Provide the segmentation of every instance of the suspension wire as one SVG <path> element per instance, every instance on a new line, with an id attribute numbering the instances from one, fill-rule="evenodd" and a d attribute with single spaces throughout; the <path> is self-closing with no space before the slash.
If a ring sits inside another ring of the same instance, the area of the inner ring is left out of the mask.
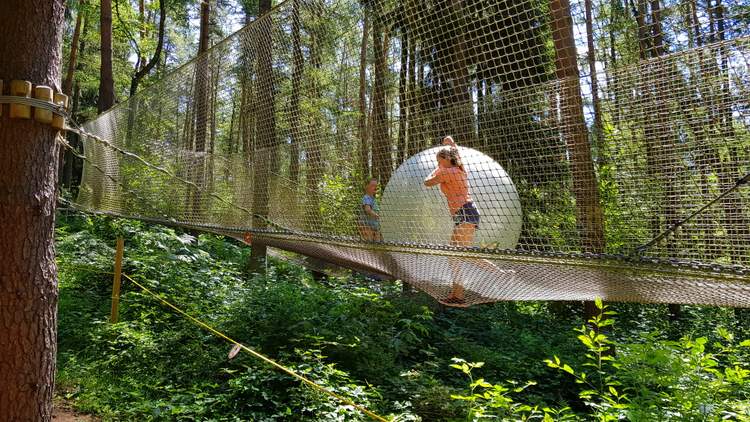
<path id="1" fill-rule="evenodd" d="M 737 180 L 735 184 L 698 209 L 694 211 L 686 217 L 672 225 L 648 242 L 636 248 L 634 253 L 642 254 L 655 244 L 657 244 L 672 233 L 676 232 L 683 225 L 702 213 L 713 205 L 738 189 L 742 186 L 750 182 L 750 172 L 743 177 Z"/>

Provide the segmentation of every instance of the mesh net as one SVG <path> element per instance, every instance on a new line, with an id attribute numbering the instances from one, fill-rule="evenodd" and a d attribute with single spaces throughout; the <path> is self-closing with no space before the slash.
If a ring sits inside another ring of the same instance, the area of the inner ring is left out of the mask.
<path id="1" fill-rule="evenodd" d="M 210 230 L 244 238 L 321 258 L 351 268 L 401 278 L 440 299 L 473 303 L 518 299 L 589 300 L 598 297 L 609 300 L 750 306 L 750 190 L 744 177 L 750 172 L 750 9 L 741 3 L 643 0 L 573 2 L 565 0 L 473 1 L 451 0 L 415 1 L 288 0 L 155 84 L 83 126 L 86 163 L 77 203 L 86 209 Z M 452 150 L 438 146 L 447 134 L 456 140 L 463 170 L 451 164 Z M 374 176 L 382 195 L 365 198 L 365 187 Z M 437 153 L 443 150 L 449 164 L 439 172 Z"/>

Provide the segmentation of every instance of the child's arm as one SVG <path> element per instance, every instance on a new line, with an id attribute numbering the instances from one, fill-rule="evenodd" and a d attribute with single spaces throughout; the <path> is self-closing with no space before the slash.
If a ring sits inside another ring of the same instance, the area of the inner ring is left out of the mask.
<path id="1" fill-rule="evenodd" d="M 372 218 L 377 220 L 379 219 L 379 215 L 378 214 L 374 212 L 371 205 L 367 204 L 366 203 L 363 207 L 366 214 L 368 215 Z"/>
<path id="2" fill-rule="evenodd" d="M 424 185 L 428 187 L 431 187 L 436 185 L 440 183 L 440 175 L 439 173 L 440 167 L 436 167 L 427 177 L 424 181 Z"/>

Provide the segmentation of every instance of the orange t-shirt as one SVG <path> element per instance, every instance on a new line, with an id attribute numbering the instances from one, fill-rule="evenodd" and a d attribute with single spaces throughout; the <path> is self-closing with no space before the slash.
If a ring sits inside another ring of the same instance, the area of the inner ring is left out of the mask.
<path id="1" fill-rule="evenodd" d="M 451 215 L 453 215 L 466 203 L 471 201 L 469 189 L 467 173 L 458 167 L 440 167 L 435 174 L 440 185 L 440 189 L 446 197 Z"/>

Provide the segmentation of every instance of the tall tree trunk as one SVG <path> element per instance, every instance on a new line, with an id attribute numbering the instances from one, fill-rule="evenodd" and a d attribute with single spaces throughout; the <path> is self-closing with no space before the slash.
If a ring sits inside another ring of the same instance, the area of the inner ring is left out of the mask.
<path id="1" fill-rule="evenodd" d="M 580 233 L 582 249 L 587 252 L 598 253 L 604 252 L 604 222 L 597 181 L 589 144 L 583 110 L 582 95 L 580 86 L 573 26 L 568 0 L 550 0 L 550 9 L 552 17 L 551 27 L 556 55 L 555 65 L 557 78 L 560 84 L 560 113 L 562 117 L 561 131 L 569 152 L 572 181 L 572 192 L 575 198 L 577 225 Z M 591 302 L 585 302 L 584 311 L 587 321 L 597 311 Z"/>
<path id="2" fill-rule="evenodd" d="M 369 157 L 370 151 L 367 122 L 368 114 L 366 91 L 367 43 L 369 36 L 369 29 L 370 23 L 368 7 L 365 6 L 362 39 L 360 51 L 359 82 L 359 108 L 358 133 L 360 141 L 359 148 L 359 155 L 361 175 L 364 183 L 370 175 Z"/>
<path id="3" fill-rule="evenodd" d="M 408 48 L 409 43 L 407 31 L 402 28 L 401 33 L 399 84 L 399 124 L 397 146 L 397 165 L 399 165 L 408 157 L 407 152 L 407 127 L 409 108 L 407 89 Z"/>
<path id="4" fill-rule="evenodd" d="M 468 25 L 465 15 L 464 0 L 451 0 L 451 14 L 455 16 L 453 31 L 450 35 L 451 41 L 451 54 L 447 66 L 449 70 L 448 75 L 451 79 L 452 89 L 451 96 L 448 100 L 449 120 L 453 122 L 453 129 L 452 134 L 456 141 L 470 147 L 475 147 L 477 138 L 474 126 L 474 112 L 471 92 L 472 88 L 471 79 L 469 71 L 469 64 L 466 58 L 466 52 L 469 48 L 464 34 Z"/>
<path id="5" fill-rule="evenodd" d="M 82 68 L 81 63 L 77 61 L 78 54 L 84 55 L 85 46 L 86 20 L 82 9 L 80 7 L 76 19 L 76 25 L 72 41 L 67 73 L 62 88 L 63 92 L 71 98 L 72 106 L 72 115 L 75 115 L 78 108 L 80 97 L 80 86 L 76 81 L 75 86 L 75 92 L 73 92 L 73 84 L 75 72 Z M 66 148 L 61 150 L 58 173 L 60 178 L 59 185 L 68 188 L 72 187 L 73 162 L 75 159 L 71 151 Z M 71 133 L 68 136 L 68 142 L 74 148 L 78 148 L 78 136 Z M 79 3 L 82 6 L 84 2 Z"/>
<path id="6" fill-rule="evenodd" d="M 200 27 L 198 57 L 195 66 L 195 121 L 195 136 L 192 150 L 197 154 L 192 155 L 188 165 L 189 178 L 198 188 L 192 188 L 188 200 L 188 206 L 192 213 L 192 218 L 200 219 L 207 205 L 202 202 L 206 199 L 202 192 L 205 187 L 205 171 L 206 159 L 205 155 L 208 137 L 208 121 L 210 108 L 209 87 L 211 78 L 209 66 L 210 57 L 207 53 L 209 46 L 209 31 L 211 7 L 210 0 L 201 1 Z"/>
<path id="7" fill-rule="evenodd" d="M 315 138 L 310 138 L 306 144 L 306 154 L 308 158 L 306 161 L 306 180 L 305 229 L 311 232 L 317 232 L 321 230 L 321 224 L 322 218 L 320 208 L 320 183 L 324 169 L 321 142 Z M 310 54 L 310 62 L 316 73 L 320 71 L 322 64 L 322 48 L 320 39 L 321 35 L 311 37 Z M 312 114 L 310 121 L 311 126 L 307 131 L 311 133 L 321 133 L 325 130 L 322 121 L 323 117 L 319 114 Z M 310 95 L 314 98 L 320 98 L 321 94 L 321 86 L 317 79 L 313 78 L 312 81 Z"/>
<path id="8" fill-rule="evenodd" d="M 421 148 L 421 132 L 419 128 L 419 121 L 420 117 L 419 110 L 419 103 L 418 99 L 416 73 L 418 65 L 417 60 L 416 39 L 413 37 L 408 47 L 409 60 L 408 75 L 407 74 L 408 84 L 407 95 L 409 107 L 409 113 L 407 119 L 407 124 L 409 128 L 407 136 L 408 147 L 406 157 L 410 157 L 418 152 Z"/>
<path id="9" fill-rule="evenodd" d="M 85 22 L 84 13 L 81 6 L 85 3 L 81 0 L 76 19 L 75 27 L 70 48 L 70 53 L 67 71 L 65 79 L 61 90 L 72 99 L 72 90 L 74 75 L 77 68 L 77 57 L 79 45 L 79 41 L 82 30 L 85 26 Z"/>
<path id="10" fill-rule="evenodd" d="M 101 57 L 99 90 L 98 107 L 98 112 L 101 113 L 111 108 L 115 102 L 113 71 L 112 59 L 113 61 L 112 44 L 112 0 L 101 0 L 100 9 L 100 30 L 101 44 L 100 51 Z"/>
<path id="11" fill-rule="evenodd" d="M 141 101 L 140 98 L 134 98 L 141 80 L 161 61 L 161 55 L 164 43 L 165 35 L 166 11 L 166 0 L 159 0 L 160 20 L 156 49 L 148 63 L 145 62 L 143 57 L 139 57 L 134 69 L 134 73 L 131 79 L 131 83 L 129 93 L 131 99 L 128 105 L 128 117 L 126 133 L 126 143 L 132 142 L 132 137 L 136 116 L 138 115 Z M 139 7 L 141 7 L 141 24 L 145 25 L 143 14 L 143 0 L 141 0 Z M 141 42 L 145 41 L 145 30 L 141 30 Z"/>
<path id="12" fill-rule="evenodd" d="M 585 0 L 586 27 L 587 33 L 588 60 L 591 84 L 591 88 L 594 116 L 594 128 L 593 133 L 594 145 L 596 149 L 597 158 L 602 165 L 605 157 L 604 150 L 604 142 L 602 130 L 602 125 L 601 106 L 599 98 L 594 38 L 593 29 L 592 0 Z"/>
<path id="13" fill-rule="evenodd" d="M 157 44 L 153 55 L 147 63 L 140 59 L 140 66 L 137 66 L 131 79 L 130 94 L 131 98 L 137 91 L 138 86 L 143 78 L 150 73 L 156 65 L 160 62 L 165 38 L 166 10 L 166 0 L 157 0 L 159 3 L 159 12 L 160 20 L 157 39 Z M 207 33 L 204 36 L 203 29 L 203 11 L 202 9 L 201 22 L 201 43 L 206 49 L 208 44 Z M 145 37 L 145 33 L 141 32 L 142 42 Z M 201 51 L 199 45 L 199 52 Z"/>
<path id="14" fill-rule="evenodd" d="M 646 8 L 645 7 L 645 0 L 630 0 L 632 12 L 636 20 L 638 31 L 639 52 L 641 60 L 645 60 L 651 50 L 650 43 L 649 44 L 650 39 L 648 35 L 648 30 L 645 21 Z M 635 1 L 638 2 L 636 7 Z"/>
<path id="15" fill-rule="evenodd" d="M 196 62 L 196 76 L 195 84 L 196 88 L 195 109 L 196 128 L 195 151 L 201 152 L 206 150 L 207 125 L 208 113 L 208 87 L 210 78 L 209 71 L 208 55 L 204 54 L 208 49 L 209 45 L 209 28 L 210 6 L 209 1 L 201 1 L 201 8 L 200 33 L 199 40 L 198 59 Z"/>
<path id="16" fill-rule="evenodd" d="M 617 67 L 616 34 L 616 30 L 620 21 L 621 11 L 621 5 L 620 0 L 611 0 L 610 5 L 610 21 L 608 27 L 609 53 L 609 63 L 605 62 L 605 71 L 607 74 L 607 82 L 610 94 L 615 104 L 615 110 L 612 111 L 613 118 L 615 125 L 618 125 L 621 119 L 621 102 L 619 88 L 619 78 L 617 74 Z M 611 73 L 607 70 L 611 68 Z"/>
<path id="17" fill-rule="evenodd" d="M 146 38 L 146 30 L 145 25 L 146 21 L 145 6 L 145 0 L 138 0 L 139 19 L 140 25 L 139 40 L 142 46 Z M 139 56 L 137 60 L 139 67 L 136 68 L 136 71 L 143 67 L 145 64 L 145 57 Z"/>
<path id="18" fill-rule="evenodd" d="M 726 157 L 720 169 L 720 176 L 721 190 L 724 191 L 732 187 L 737 179 L 745 175 L 739 172 L 741 166 L 739 165 L 736 134 L 733 124 L 731 81 L 728 47 L 722 42 L 726 40 L 724 7 L 721 0 L 715 0 L 714 12 L 717 24 L 717 38 L 722 44 L 718 47 L 720 65 L 719 74 L 720 94 L 722 99 L 718 101 L 719 105 L 721 132 L 727 151 Z M 725 216 L 727 237 L 727 249 L 732 262 L 736 264 L 743 264 L 748 262 L 748 248 L 742 240 L 750 238 L 750 226 L 746 212 L 746 208 L 741 196 L 734 193 L 723 200 L 723 208 Z"/>
<path id="19" fill-rule="evenodd" d="M 374 19 L 373 26 L 373 40 L 375 64 L 375 76 L 373 98 L 372 146 L 373 152 L 373 160 L 377 178 L 384 187 L 387 183 L 392 173 L 391 140 L 388 131 L 386 91 L 387 55 L 387 45 L 384 25 L 378 19 Z"/>
<path id="20" fill-rule="evenodd" d="M 274 84 L 272 61 L 272 20 L 266 15 L 271 9 L 271 0 L 259 0 L 259 12 L 261 16 L 256 22 L 259 27 L 257 49 L 258 71 L 257 134 L 258 140 L 253 161 L 253 199 L 252 208 L 254 229 L 264 229 L 269 212 L 269 201 L 270 197 L 269 184 L 270 175 L 275 173 L 274 169 L 278 164 L 278 156 L 276 136 Z M 267 246 L 259 242 L 255 242 L 252 248 L 249 266 L 251 271 L 260 271 L 266 262 Z"/>
<path id="21" fill-rule="evenodd" d="M 653 49 L 652 53 L 653 57 L 659 57 L 665 55 L 665 49 L 663 41 L 663 32 L 661 22 L 661 10 L 659 0 L 650 0 L 651 8 L 651 16 L 652 18 L 651 27 L 653 43 Z"/>
<path id="22" fill-rule="evenodd" d="M 299 147 L 301 143 L 300 118 L 300 93 L 303 74 L 303 57 L 301 45 L 300 10 L 300 0 L 293 0 L 292 28 L 293 58 L 292 87 L 290 103 L 290 132 L 291 136 L 290 149 L 290 160 L 289 169 L 290 179 L 296 188 L 299 182 L 300 173 L 299 158 L 300 152 Z"/>
<path id="23" fill-rule="evenodd" d="M 657 236 L 664 227 L 670 227 L 678 221 L 678 201 L 676 160 L 673 156 L 675 137 L 668 124 L 669 119 L 670 93 L 669 85 L 663 82 L 671 80 L 665 68 L 666 63 L 656 62 L 652 68 L 647 62 L 642 66 L 645 82 L 641 94 L 648 105 L 647 109 L 652 110 L 656 114 L 644 119 L 644 132 L 646 148 L 647 171 L 654 184 L 663 190 L 663 196 L 651 222 L 651 236 Z M 651 37 L 642 41 L 642 45 L 651 47 L 650 51 L 641 51 L 641 56 L 662 57 L 666 51 L 663 41 L 661 18 L 661 10 L 659 0 L 650 0 L 650 31 L 640 31 L 638 36 Z M 646 0 L 639 0 L 639 7 L 637 25 L 646 27 L 645 17 L 647 13 Z M 678 320 L 681 316 L 681 307 L 677 304 L 668 304 L 670 320 Z M 673 238 L 667 245 L 668 256 L 674 256 L 677 250 L 676 245 L 677 239 Z M 662 224 L 661 215 L 665 218 Z"/>
<path id="24" fill-rule="evenodd" d="M 23 119 L 11 119 L 5 111 L 0 118 L 0 220 L 0 334 L 0 421 L 51 421 L 57 338 L 57 275 L 53 237 L 54 232 L 58 147 L 55 141 L 59 133 L 50 126 Z M 14 79 L 30 81 L 34 84 L 59 88 L 61 72 L 61 44 L 63 31 L 64 5 L 62 0 L 5 0 L 0 3 L 0 79 L 8 83 Z"/>

